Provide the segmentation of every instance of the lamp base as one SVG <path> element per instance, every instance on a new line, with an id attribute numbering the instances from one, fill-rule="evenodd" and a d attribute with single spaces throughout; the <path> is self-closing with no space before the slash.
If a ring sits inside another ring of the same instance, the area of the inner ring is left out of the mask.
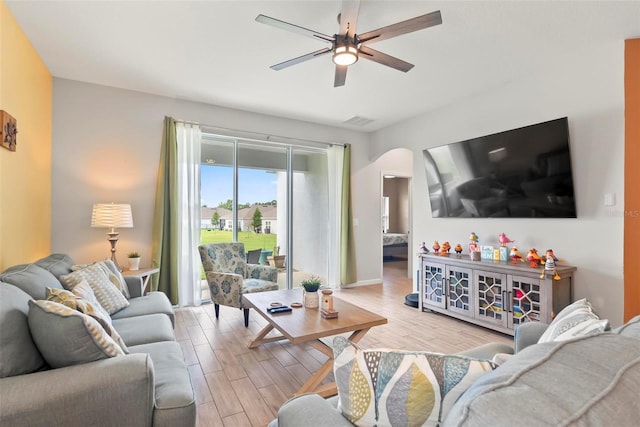
<path id="1" fill-rule="evenodd" d="M 109 237 L 108 238 L 109 243 L 110 241 L 111 247 L 111 259 L 114 264 L 119 271 L 123 271 L 123 270 L 119 265 L 117 261 L 116 254 L 116 245 L 119 238 L 119 232 L 115 231 L 110 231 L 112 232 L 107 233 Z"/>

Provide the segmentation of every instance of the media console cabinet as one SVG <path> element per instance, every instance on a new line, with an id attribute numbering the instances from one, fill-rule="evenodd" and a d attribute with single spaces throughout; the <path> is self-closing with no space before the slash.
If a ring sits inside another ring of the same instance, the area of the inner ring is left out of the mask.
<path id="1" fill-rule="evenodd" d="M 524 322 L 539 321 L 550 323 L 556 313 L 572 302 L 573 273 L 576 267 L 564 265 L 557 265 L 557 272 L 561 276 L 561 280 L 553 280 L 553 272 L 547 271 L 541 279 L 542 266 L 531 269 L 528 262 L 515 264 L 511 261 L 504 262 L 489 260 L 471 261 L 468 255 L 444 255 L 422 254 L 419 281 L 419 306 L 423 312 L 428 310 L 440 313 L 505 333 L 513 335 L 516 327 Z"/>

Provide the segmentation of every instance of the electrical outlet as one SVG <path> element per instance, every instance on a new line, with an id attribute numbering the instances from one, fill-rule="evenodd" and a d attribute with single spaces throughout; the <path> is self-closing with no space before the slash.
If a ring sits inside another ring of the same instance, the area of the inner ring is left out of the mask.
<path id="1" fill-rule="evenodd" d="M 615 193 L 605 193 L 604 196 L 604 206 L 606 207 L 610 207 L 615 206 Z"/>

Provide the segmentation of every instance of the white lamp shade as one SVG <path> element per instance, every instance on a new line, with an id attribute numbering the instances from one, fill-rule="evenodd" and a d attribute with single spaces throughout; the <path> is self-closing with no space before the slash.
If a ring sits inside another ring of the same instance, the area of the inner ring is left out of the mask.
<path id="1" fill-rule="evenodd" d="M 91 222 L 91 227 L 118 228 L 132 228 L 133 224 L 131 206 L 130 204 L 117 204 L 111 203 L 109 204 L 94 204 L 93 207 Z"/>

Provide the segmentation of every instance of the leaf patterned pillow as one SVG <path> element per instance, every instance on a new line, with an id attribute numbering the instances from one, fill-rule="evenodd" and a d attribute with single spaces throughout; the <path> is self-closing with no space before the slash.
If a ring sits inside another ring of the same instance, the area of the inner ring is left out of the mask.
<path id="1" fill-rule="evenodd" d="M 467 357 L 426 352 L 379 349 L 363 350 L 342 337 L 336 337 L 333 342 L 334 352 L 334 375 L 337 383 L 339 400 L 338 407 L 342 413 L 349 421 L 358 426 L 438 426 L 460 395 L 481 376 L 496 368 L 494 364 L 485 360 L 478 360 Z"/>

